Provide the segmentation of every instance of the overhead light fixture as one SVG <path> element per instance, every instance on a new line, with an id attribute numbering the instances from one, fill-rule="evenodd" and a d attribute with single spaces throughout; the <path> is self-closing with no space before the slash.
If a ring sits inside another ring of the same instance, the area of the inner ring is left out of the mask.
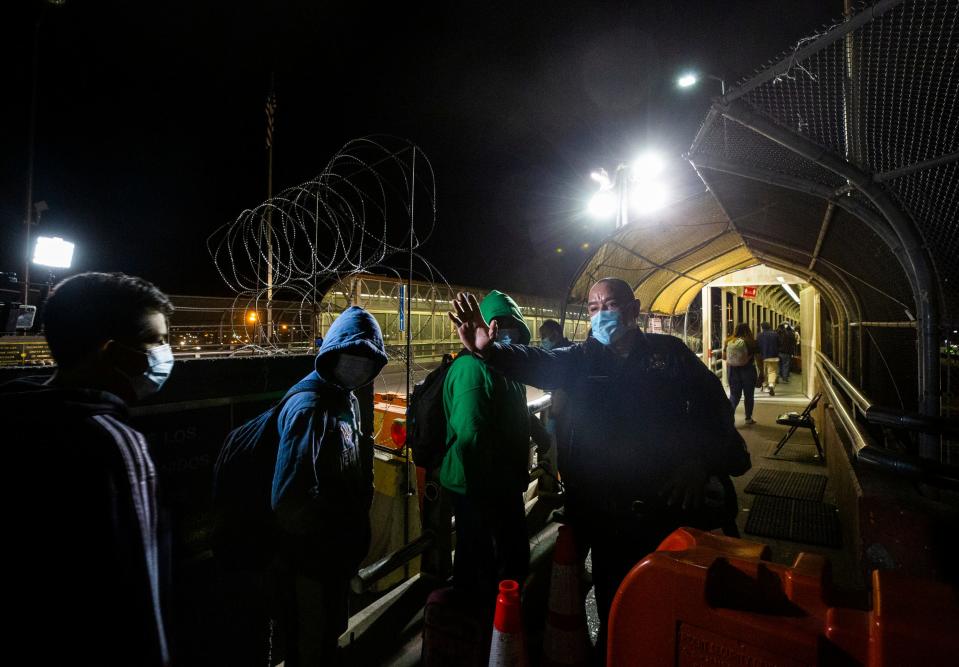
<path id="1" fill-rule="evenodd" d="M 678 86 L 682 88 L 686 88 L 690 87 L 694 85 L 698 82 L 698 78 L 695 74 L 691 73 L 685 73 L 678 78 L 677 81 Z"/>
<path id="2" fill-rule="evenodd" d="M 794 301 L 798 304 L 801 302 L 799 297 L 788 283 L 787 283 L 780 277 L 779 280 L 783 281 L 781 286 Z"/>
<path id="3" fill-rule="evenodd" d="M 657 152 L 649 151 L 636 158 L 632 164 L 632 176 L 633 181 L 651 178 L 659 175 L 664 170 L 664 160 Z"/>
<path id="4" fill-rule="evenodd" d="M 69 268 L 71 265 L 75 244 L 64 240 L 59 237 L 46 237 L 42 236 L 37 238 L 35 248 L 33 259 L 33 263 L 54 268 Z"/>
<path id="5" fill-rule="evenodd" d="M 591 179 L 599 183 L 602 189 L 609 189 L 612 185 L 608 174 L 605 169 L 600 169 L 590 174 Z"/>
<path id="6" fill-rule="evenodd" d="M 602 190 L 591 197 L 587 209 L 591 216 L 597 219 L 608 219 L 616 213 L 617 207 L 616 195 L 611 190 Z"/>
<path id="7" fill-rule="evenodd" d="M 666 189 L 660 182 L 652 181 L 635 183 L 631 188 L 629 192 L 631 209 L 640 214 L 648 214 L 656 211 L 664 207 L 666 203 L 667 193 Z"/>

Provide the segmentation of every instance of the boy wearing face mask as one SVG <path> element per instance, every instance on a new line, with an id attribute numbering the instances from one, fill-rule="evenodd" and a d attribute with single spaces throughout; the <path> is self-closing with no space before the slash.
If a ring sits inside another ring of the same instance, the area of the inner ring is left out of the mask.
<path id="1" fill-rule="evenodd" d="M 471 295 L 459 294 L 450 316 L 465 347 L 512 380 L 549 390 L 563 390 L 567 397 L 562 425 L 558 430 L 559 462 L 567 492 L 566 513 L 581 553 L 592 547 L 593 578 L 600 621 L 599 654 L 605 651 L 606 622 L 615 592 L 628 571 L 675 529 L 689 520 L 683 510 L 700 508 L 709 476 L 743 473 L 749 464 L 743 440 L 735 429 L 732 412 L 720 382 L 677 337 L 643 333 L 637 326 L 640 305 L 627 282 L 609 277 L 594 284 L 588 292 L 588 310 L 591 317 L 591 337 L 583 343 L 551 351 L 523 346 L 502 346 L 498 340 L 498 322 L 489 319 Z"/>
<path id="2" fill-rule="evenodd" d="M 167 341 L 167 319 L 174 309 L 168 298 L 147 280 L 121 274 L 83 273 L 60 282 L 47 302 L 44 313 L 45 335 L 58 369 L 49 381 L 17 380 L 0 386 L 0 411 L 5 428 L 5 489 L 20 500 L 7 529 L 18 545 L 6 554 L 13 559 L 6 588 L 7 602 L 16 610 L 13 619 L 28 619 L 31 626 L 14 628 L 9 661 L 28 663 L 42 655 L 47 664 L 167 665 L 169 654 L 160 597 L 160 554 L 157 531 L 156 472 L 142 434 L 128 425 L 127 405 L 157 392 L 173 369 L 173 356 Z"/>
<path id="3" fill-rule="evenodd" d="M 498 583 L 506 578 L 524 582 L 528 570 L 529 550 L 522 493 L 528 486 L 530 423 L 524 386 L 487 367 L 479 358 L 465 354 L 459 356 L 450 368 L 444 383 L 444 408 L 447 418 L 447 452 L 440 469 L 440 482 L 453 496 L 457 538 L 453 580 L 455 591 L 476 602 L 475 608 L 492 615 Z M 480 307 L 485 318 L 498 324 L 497 341 L 505 346 L 530 343 L 530 332 L 518 305 L 504 293 L 494 290 L 483 301 Z"/>
<path id="4" fill-rule="evenodd" d="M 280 440 L 274 474 L 271 500 L 279 530 L 280 591 L 285 607 L 283 623 L 286 640 L 286 666 L 291 667 L 336 664 L 337 640 L 347 626 L 349 582 L 369 548 L 371 538 L 369 512 L 373 495 L 373 448 L 371 435 L 360 433 L 360 407 L 354 391 L 371 383 L 388 361 L 379 324 L 368 311 L 354 305 L 343 312 L 332 324 L 318 351 L 314 370 L 302 381 L 315 385 L 317 390 L 297 393 L 286 401 L 278 417 Z"/>
<path id="5" fill-rule="evenodd" d="M 564 336 L 563 329 L 559 323 L 551 319 L 546 319 L 541 325 L 539 331 L 541 339 L 540 347 L 545 350 L 551 350 L 569 346 L 573 343 Z"/>

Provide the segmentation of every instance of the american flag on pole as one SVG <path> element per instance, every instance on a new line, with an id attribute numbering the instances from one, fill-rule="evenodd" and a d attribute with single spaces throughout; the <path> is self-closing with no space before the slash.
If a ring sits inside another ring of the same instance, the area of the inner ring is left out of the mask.
<path id="1" fill-rule="evenodd" d="M 274 117 L 276 108 L 276 98 L 275 93 L 271 91 L 266 100 L 265 113 L 266 111 L 266 148 L 271 149 L 273 141 Z"/>

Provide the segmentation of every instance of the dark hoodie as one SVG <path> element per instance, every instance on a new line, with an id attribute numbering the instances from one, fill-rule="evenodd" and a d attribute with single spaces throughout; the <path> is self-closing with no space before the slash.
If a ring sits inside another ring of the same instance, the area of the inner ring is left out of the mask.
<path id="1" fill-rule="evenodd" d="M 160 607 L 155 471 L 142 434 L 127 425 L 127 407 L 119 397 L 103 391 L 59 388 L 42 384 L 43 379 L 20 379 L 0 386 L 0 416 L 4 425 L 5 489 L 11 499 L 6 523 L 8 572 L 5 594 L 15 624 L 6 651 L 8 663 L 127 665 L 165 665 L 169 660 Z"/>
<path id="2" fill-rule="evenodd" d="M 287 401 L 279 415 L 280 440 L 272 488 L 272 504 L 281 533 L 281 549 L 298 571 L 323 577 L 333 574 L 351 575 L 367 552 L 370 541 L 369 511 L 373 494 L 373 439 L 360 433 L 359 404 L 352 392 L 338 385 L 330 372 L 338 351 L 367 354 L 375 360 L 373 379 L 388 361 L 379 327 L 372 315 L 362 308 L 350 307 L 333 322 L 316 357 L 315 370 L 305 378 L 320 383 L 321 391 L 297 393 Z"/>

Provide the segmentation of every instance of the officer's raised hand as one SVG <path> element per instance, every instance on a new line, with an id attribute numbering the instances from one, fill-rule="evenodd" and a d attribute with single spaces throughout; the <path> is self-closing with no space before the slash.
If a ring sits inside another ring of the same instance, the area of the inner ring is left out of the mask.
<path id="1" fill-rule="evenodd" d="M 480 311 L 479 304 L 473 294 L 460 292 L 452 302 L 453 310 L 447 314 L 456 327 L 461 341 L 465 348 L 473 353 L 481 353 L 490 346 L 495 338 L 497 325 L 495 321 L 488 326 Z"/>

